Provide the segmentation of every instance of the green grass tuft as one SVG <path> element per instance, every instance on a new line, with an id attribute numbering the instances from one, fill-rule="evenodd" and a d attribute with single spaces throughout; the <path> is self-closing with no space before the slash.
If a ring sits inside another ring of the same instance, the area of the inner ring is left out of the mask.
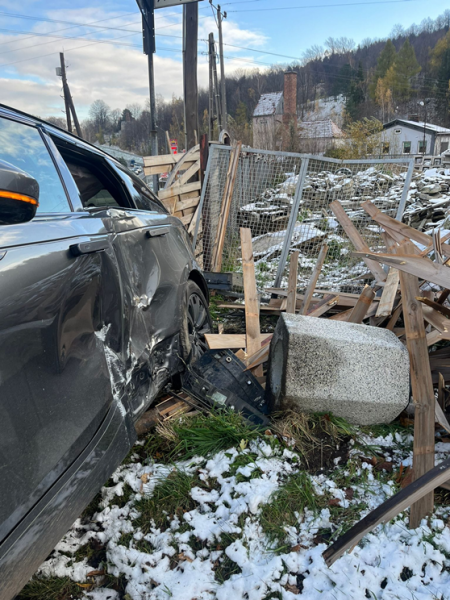
<path id="1" fill-rule="evenodd" d="M 326 505 L 326 498 L 316 496 L 314 489 L 309 476 L 306 472 L 302 471 L 295 474 L 286 481 L 275 493 L 269 503 L 263 506 L 260 516 L 260 524 L 272 545 L 272 549 L 277 552 L 284 552 L 290 548 L 285 543 L 286 535 L 285 526 L 295 526 L 298 522 L 298 518 L 295 513 L 301 514 L 305 508 L 313 511 L 317 511 Z"/>
<path id="2" fill-rule="evenodd" d="M 169 526 L 171 521 L 176 514 L 181 520 L 184 512 L 195 509 L 196 504 L 190 495 L 191 489 L 196 486 L 204 487 L 205 484 L 199 480 L 197 476 L 187 474 L 179 470 L 175 470 L 155 488 L 153 494 L 149 497 L 144 497 L 135 503 L 135 509 L 140 512 L 140 516 L 135 520 L 134 524 L 140 528 L 144 534 L 147 534 L 154 525 L 158 528 L 164 530 Z"/>
<path id="3" fill-rule="evenodd" d="M 50 578 L 36 578 L 31 580 L 16 597 L 16 600 L 75 600 L 81 598 L 84 592 L 83 588 L 78 585 L 67 577 L 63 578 L 52 577 Z"/>
<path id="4" fill-rule="evenodd" d="M 252 427 L 246 423 L 240 415 L 231 410 L 216 411 L 206 415 L 202 414 L 166 423 L 157 427 L 156 433 L 148 438 L 145 449 L 150 458 L 155 457 L 160 461 L 165 459 L 170 462 L 176 459 L 188 460 L 196 456 L 207 456 L 229 448 L 239 446 L 242 440 L 248 441 L 259 437 L 262 433 L 262 429 Z"/>

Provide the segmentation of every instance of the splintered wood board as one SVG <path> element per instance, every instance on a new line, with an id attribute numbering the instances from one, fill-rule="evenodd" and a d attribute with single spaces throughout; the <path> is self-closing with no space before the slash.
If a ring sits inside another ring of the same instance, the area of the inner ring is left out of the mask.
<path id="1" fill-rule="evenodd" d="M 207 342 L 209 348 L 218 350 L 223 349 L 246 349 L 246 334 L 205 334 L 205 338 Z M 272 334 L 261 334 L 260 339 L 261 343 L 268 338 L 271 338 Z"/>

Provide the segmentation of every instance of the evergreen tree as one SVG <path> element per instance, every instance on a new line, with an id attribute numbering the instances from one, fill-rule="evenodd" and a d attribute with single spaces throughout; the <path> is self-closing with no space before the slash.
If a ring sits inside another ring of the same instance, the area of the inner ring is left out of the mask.
<path id="1" fill-rule="evenodd" d="M 375 99 L 376 91 L 378 80 L 384 78 L 389 70 L 393 65 L 397 55 L 395 47 L 390 38 L 386 43 L 382 51 L 379 56 L 374 74 L 373 82 L 370 87 L 370 94 L 373 99 Z"/>
<path id="2" fill-rule="evenodd" d="M 408 39 L 407 39 L 399 51 L 393 65 L 388 70 L 385 78 L 387 86 L 392 92 L 395 99 L 399 101 L 406 101 L 410 99 L 412 91 L 411 81 L 413 77 L 419 73 L 421 69 L 416 57 L 415 52 Z"/>
<path id="3" fill-rule="evenodd" d="M 436 86 L 435 90 L 436 102 L 438 113 L 443 122 L 447 127 L 450 123 L 450 30 L 445 36 L 438 41 L 431 54 L 431 58 L 430 62 L 433 72 L 436 76 Z"/>
<path id="4" fill-rule="evenodd" d="M 354 70 L 349 63 L 345 63 L 340 69 L 336 78 L 333 86 L 332 93 L 335 97 L 341 95 L 341 94 L 347 97 L 350 91 L 351 84 L 352 80 L 355 75 L 355 71 Z"/>
<path id="5" fill-rule="evenodd" d="M 364 74 L 362 65 L 360 62 L 356 75 L 350 84 L 350 89 L 348 94 L 345 108 L 347 116 L 352 120 L 357 119 L 360 106 L 365 101 L 364 84 Z"/>

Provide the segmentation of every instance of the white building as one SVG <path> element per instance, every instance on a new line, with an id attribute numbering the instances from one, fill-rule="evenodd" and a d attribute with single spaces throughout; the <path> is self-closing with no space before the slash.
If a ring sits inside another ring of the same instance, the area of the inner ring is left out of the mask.
<path id="1" fill-rule="evenodd" d="M 449 150 L 450 136 L 450 129 L 427 123 L 397 119 L 384 125 L 384 131 L 382 137 L 382 144 L 381 153 L 392 155 L 417 155 L 438 156 Z"/>

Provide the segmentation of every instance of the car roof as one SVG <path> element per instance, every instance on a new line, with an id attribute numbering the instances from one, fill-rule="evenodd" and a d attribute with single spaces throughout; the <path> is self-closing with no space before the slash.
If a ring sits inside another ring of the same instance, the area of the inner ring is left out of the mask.
<path id="1" fill-rule="evenodd" d="M 0 103 L 0 115 L 18 117 L 24 122 L 35 125 L 43 125 L 48 133 L 52 133 L 61 139 L 71 144 L 81 146 L 98 155 L 101 155 L 113 161 L 117 164 L 123 166 L 114 157 L 96 146 L 78 137 L 78 136 L 40 118 L 36 117 L 24 112 Z"/>

